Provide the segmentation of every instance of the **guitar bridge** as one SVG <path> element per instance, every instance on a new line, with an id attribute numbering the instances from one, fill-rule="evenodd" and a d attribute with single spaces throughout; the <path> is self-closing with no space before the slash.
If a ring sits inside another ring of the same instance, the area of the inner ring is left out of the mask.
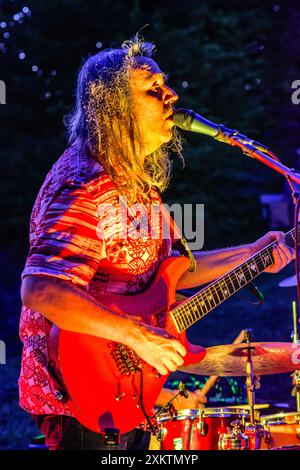
<path id="1" fill-rule="evenodd" d="M 120 343 L 113 342 L 109 342 L 108 346 L 110 349 L 110 353 L 116 364 L 116 366 L 121 375 L 125 375 L 128 376 L 136 373 L 140 371 L 142 367 L 142 363 L 140 357 L 130 348 Z"/>

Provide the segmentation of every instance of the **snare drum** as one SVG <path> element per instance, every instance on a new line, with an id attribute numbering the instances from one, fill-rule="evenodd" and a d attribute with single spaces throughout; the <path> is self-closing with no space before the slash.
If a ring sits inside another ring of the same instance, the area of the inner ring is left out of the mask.
<path id="1" fill-rule="evenodd" d="M 248 413 L 244 410 L 230 410 L 226 408 L 206 408 L 204 409 L 186 409 L 178 410 L 176 416 L 170 417 L 169 413 L 165 413 L 158 418 L 159 428 L 158 438 L 160 442 L 160 446 L 161 450 L 219 450 L 219 440 L 220 436 L 231 431 L 231 423 L 238 419 L 243 420 L 248 417 Z"/>
<path id="2" fill-rule="evenodd" d="M 282 413 L 266 416 L 261 416 L 261 422 L 265 429 L 266 435 L 261 444 L 261 449 L 278 449 L 286 447 L 300 446 L 300 414 L 296 412 L 289 413 Z"/>

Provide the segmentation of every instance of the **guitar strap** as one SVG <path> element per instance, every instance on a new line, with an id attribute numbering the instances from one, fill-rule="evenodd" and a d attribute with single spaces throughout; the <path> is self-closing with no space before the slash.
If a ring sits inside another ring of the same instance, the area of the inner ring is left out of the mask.
<path id="1" fill-rule="evenodd" d="M 175 249 L 178 250 L 181 255 L 189 258 L 190 262 L 190 266 L 189 271 L 191 272 L 195 272 L 197 267 L 196 262 L 191 250 L 188 246 L 186 239 L 183 237 L 179 228 L 165 207 L 163 203 L 161 203 L 160 208 L 161 208 L 163 228 L 163 234 L 170 234 L 172 240 L 172 244 Z"/>

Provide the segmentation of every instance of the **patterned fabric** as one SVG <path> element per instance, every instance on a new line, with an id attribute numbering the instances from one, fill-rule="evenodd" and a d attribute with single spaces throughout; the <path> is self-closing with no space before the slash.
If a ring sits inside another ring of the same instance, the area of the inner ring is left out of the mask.
<path id="1" fill-rule="evenodd" d="M 162 200 L 156 191 L 151 192 L 152 206 L 149 202 L 146 208 L 138 205 L 131 206 L 128 212 L 124 209 L 124 201 L 120 201 L 115 185 L 103 167 L 89 155 L 79 153 L 75 144 L 63 154 L 52 168 L 39 192 L 32 212 L 30 226 L 30 250 L 22 276 L 41 274 L 67 280 L 84 289 L 101 302 L 101 296 L 107 292 L 126 295 L 143 291 L 152 279 L 161 261 L 171 253 L 171 240 L 162 240 L 162 223 L 158 210 Z M 20 406 L 32 414 L 60 414 L 71 415 L 68 405 L 59 399 L 57 395 L 58 384 L 49 370 L 48 339 L 52 324 L 40 313 L 23 306 L 21 311 L 20 336 L 23 345 L 21 372 L 19 380 Z"/>

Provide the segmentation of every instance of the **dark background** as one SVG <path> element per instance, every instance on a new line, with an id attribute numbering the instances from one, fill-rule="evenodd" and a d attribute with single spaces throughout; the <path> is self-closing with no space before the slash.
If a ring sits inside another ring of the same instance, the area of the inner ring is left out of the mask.
<path id="1" fill-rule="evenodd" d="M 40 186 L 46 174 L 66 146 L 63 118 L 72 109 L 77 71 L 84 58 L 100 49 L 121 43 L 147 24 L 142 33 L 146 39 L 155 43 L 158 50 L 157 59 L 163 71 L 170 74 L 170 84 L 180 95 L 178 106 L 190 108 L 209 119 L 239 130 L 270 147 L 286 165 L 297 167 L 300 153 L 299 136 L 299 106 L 293 105 L 291 83 L 300 78 L 299 64 L 300 60 L 300 7 L 297 1 L 202 1 L 196 0 L 152 2 L 142 1 L 76 1 L 65 0 L 37 1 L 1 0 L 0 5 L 0 79 L 6 82 L 7 105 L 0 105 L 0 201 L 1 223 L 0 277 L 1 305 L 0 339 L 5 340 L 7 348 L 7 365 L 0 365 L 1 394 L 0 411 L 3 422 L 0 431 L 0 448 L 26 448 L 29 439 L 36 431 L 26 414 L 18 410 L 16 381 L 18 376 L 21 347 L 18 338 L 19 297 L 20 275 L 28 249 L 28 231 L 30 212 Z M 233 149 L 204 136 L 185 134 L 185 154 L 186 167 L 182 170 L 179 161 L 174 161 L 173 179 L 164 199 L 168 202 L 205 203 L 205 249 L 251 242 L 268 230 L 270 221 L 262 216 L 260 194 L 279 193 L 286 190 L 283 178 Z M 193 340 L 206 346 L 230 343 L 243 327 L 253 327 L 257 341 L 289 341 L 291 326 L 291 300 L 296 297 L 294 289 L 278 289 L 279 280 L 293 273 L 291 266 L 277 276 L 264 275 L 258 282 L 266 297 L 264 306 L 257 308 L 247 303 L 250 294 L 244 292 L 220 307 L 192 329 Z M 276 400 L 289 401 L 290 381 L 288 375 L 264 377 L 265 384 L 258 393 L 263 401 Z"/>

